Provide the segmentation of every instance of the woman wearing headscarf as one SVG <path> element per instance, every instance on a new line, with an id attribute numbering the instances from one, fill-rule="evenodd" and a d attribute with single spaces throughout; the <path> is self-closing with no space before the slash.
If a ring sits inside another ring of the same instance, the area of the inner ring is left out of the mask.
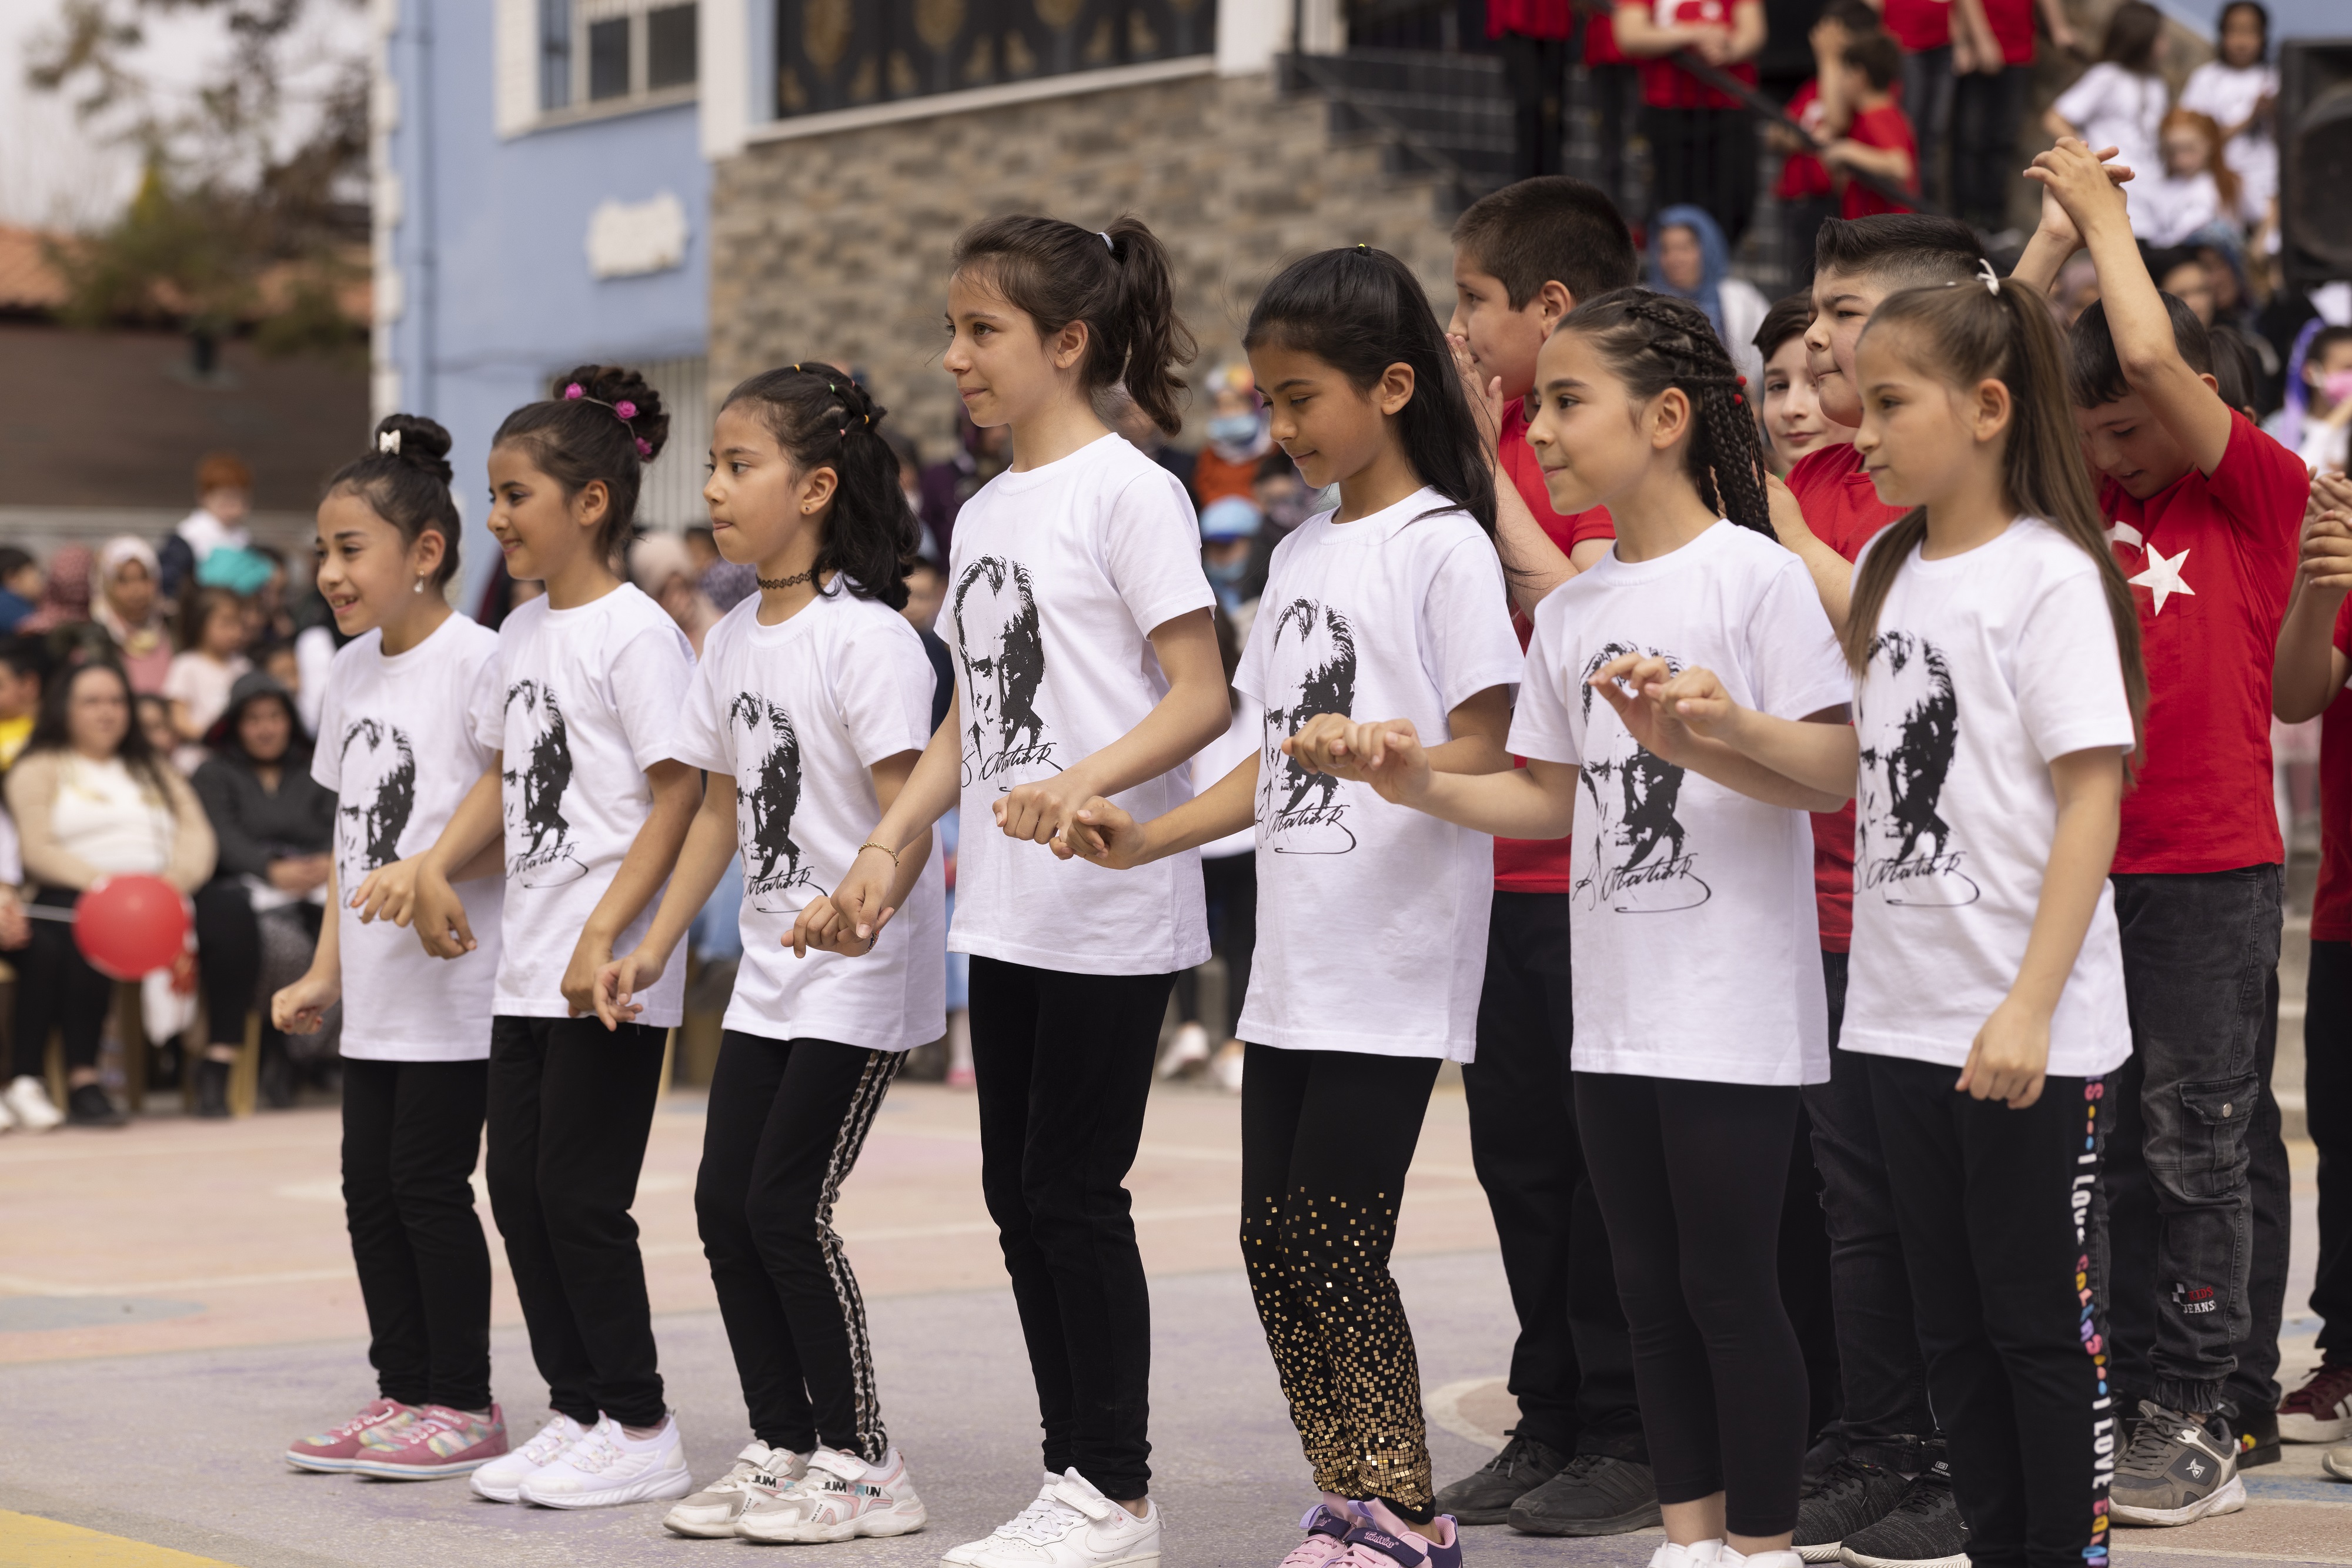
<path id="1" fill-rule="evenodd" d="M 30 614 L 16 625 L 18 633 L 45 633 L 89 620 L 91 594 L 92 556 L 87 547 L 67 544 L 56 549 L 50 559 L 41 599 Z"/>
<path id="2" fill-rule="evenodd" d="M 1652 222 L 1648 287 L 1696 305 L 1707 317 L 1751 390 L 1761 388 L 1763 365 L 1752 340 L 1769 307 L 1759 290 L 1744 280 L 1730 276 L 1728 249 L 1722 231 L 1712 215 L 1700 206 L 1685 204 L 1664 207 Z M 1753 404 L 1760 392 L 1753 392 L 1748 401 Z"/>
<path id="3" fill-rule="evenodd" d="M 91 607 L 91 619 L 109 634 L 135 695 L 160 695 L 174 653 L 158 613 L 160 573 L 156 553 L 144 540 L 127 535 L 115 537 L 101 547 L 97 559 L 97 596 Z"/>

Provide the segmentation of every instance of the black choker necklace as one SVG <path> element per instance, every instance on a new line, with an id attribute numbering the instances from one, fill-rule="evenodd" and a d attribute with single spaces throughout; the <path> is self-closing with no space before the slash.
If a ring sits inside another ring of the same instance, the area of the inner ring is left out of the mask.
<path id="1" fill-rule="evenodd" d="M 755 578 L 758 587 L 767 591 L 779 591 L 813 581 L 816 575 L 816 569 L 813 568 L 793 576 L 778 579 Z"/>

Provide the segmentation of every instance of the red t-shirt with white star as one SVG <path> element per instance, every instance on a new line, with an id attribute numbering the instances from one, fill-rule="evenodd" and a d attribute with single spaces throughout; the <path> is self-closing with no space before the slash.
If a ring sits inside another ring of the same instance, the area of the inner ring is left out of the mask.
<path id="1" fill-rule="evenodd" d="M 2145 725 L 2146 747 L 2134 787 L 2124 796 L 2115 873 L 2197 873 L 2284 861 L 2273 799 L 2270 726 L 2274 650 L 2296 562 L 2309 478 L 2297 456 L 2234 412 L 2225 455 L 2210 477 L 2194 468 L 2156 496 L 2137 501 L 2111 479 L 2102 482 L 2099 499 L 2116 560 L 2130 583 L 2138 612 L 2149 698 Z"/>
<path id="2" fill-rule="evenodd" d="M 1848 442 L 1816 449 L 1794 464 L 1787 481 L 1813 535 L 1851 563 L 1869 538 L 1906 511 L 1881 501 L 1855 447 Z M 1850 950 L 1857 815 L 1851 800 L 1838 811 L 1811 814 L 1814 845 L 1814 875 L 1821 947 L 1827 952 L 1844 953 Z"/>

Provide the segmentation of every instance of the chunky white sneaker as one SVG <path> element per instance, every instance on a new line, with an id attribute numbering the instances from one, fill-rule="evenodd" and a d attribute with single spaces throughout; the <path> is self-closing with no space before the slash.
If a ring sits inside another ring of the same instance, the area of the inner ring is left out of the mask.
<path id="1" fill-rule="evenodd" d="M 1146 1514 L 1139 1519 L 1103 1494 L 1073 1468 L 1027 1509 L 996 1531 L 967 1561 L 974 1568 L 1122 1568 L 1126 1565 L 1158 1563 L 1160 1553 L 1160 1514 L 1155 1504 L 1148 1502 Z"/>
<path id="2" fill-rule="evenodd" d="M 561 1452 L 585 1434 L 586 1428 L 569 1416 L 558 1412 L 530 1441 L 474 1471 L 469 1478 L 470 1490 L 488 1500 L 502 1502 L 517 1502 L 521 1482 L 527 1476 L 553 1460 Z"/>
<path id="3" fill-rule="evenodd" d="M 526 1476 L 520 1490 L 521 1500 L 545 1507 L 572 1509 L 614 1506 L 643 1501 L 683 1500 L 693 1488 L 674 1413 L 666 1415 L 661 1427 L 649 1438 L 630 1438 L 608 1414 L 550 1463 Z"/>
<path id="4" fill-rule="evenodd" d="M 997 1539 L 996 1532 L 987 1537 L 953 1547 L 942 1554 L 942 1562 L 968 1568 L 976 1562 L 979 1553 Z M 1049 1503 L 1054 1489 L 1062 1483 L 1063 1477 L 1052 1471 L 1045 1471 L 1040 1490 L 1027 1509 L 1016 1520 L 1026 1516 L 1028 1512 Z"/>
<path id="5" fill-rule="evenodd" d="M 1157 1075 L 1163 1080 L 1175 1078 L 1208 1061 L 1211 1054 L 1211 1043 L 1205 1028 L 1198 1022 L 1188 1022 L 1180 1025 L 1171 1037 L 1158 1063 Z"/>
<path id="6" fill-rule="evenodd" d="M 61 1124 L 66 1117 L 50 1100 L 41 1080 L 31 1075 L 21 1075 L 15 1078 L 0 1096 L 0 1102 L 14 1117 L 17 1124 L 28 1133 L 45 1133 Z"/>
<path id="7" fill-rule="evenodd" d="M 795 1483 L 775 1488 L 754 1485 L 735 1532 L 747 1540 L 773 1542 L 840 1542 L 858 1537 L 885 1537 L 910 1533 L 924 1528 L 928 1511 L 911 1484 L 902 1456 L 892 1447 L 879 1464 L 869 1464 L 857 1455 L 822 1448 L 809 1458 L 804 1475 Z"/>
<path id="8" fill-rule="evenodd" d="M 708 1487 L 686 1497 L 667 1512 L 662 1524 L 673 1532 L 691 1538 L 719 1539 L 733 1537 L 737 1521 L 750 1499 L 749 1485 L 756 1479 L 793 1479 L 805 1469 L 806 1459 L 788 1450 L 774 1448 L 756 1438 L 740 1450 L 732 1468 Z"/>

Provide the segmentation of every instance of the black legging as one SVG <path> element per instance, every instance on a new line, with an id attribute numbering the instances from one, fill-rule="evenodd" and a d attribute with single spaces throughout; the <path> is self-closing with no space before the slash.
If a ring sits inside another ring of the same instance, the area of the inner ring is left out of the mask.
<path id="1" fill-rule="evenodd" d="M 1776 1260 L 1783 1195 L 1799 1103 L 1798 1089 L 1579 1071 L 1574 1076 L 1579 1128 L 1610 1238 L 1621 1299 L 1631 1331 L 1641 1407 L 1661 1502 L 1675 1505 L 1725 1492 L 1727 1529 L 1733 1534 L 1767 1538 L 1794 1528 L 1810 1395 L 1801 1347 L 1779 1293 Z"/>
<path id="2" fill-rule="evenodd" d="M 1203 859 L 1202 871 L 1213 955 L 1223 958 L 1226 967 L 1226 1016 L 1222 1024 L 1229 1031 L 1238 1021 L 1247 993 L 1255 941 L 1257 889 L 1254 852 Z M 1198 968 L 1182 970 L 1175 979 L 1175 996 L 1180 1018 L 1185 1022 L 1205 1022 L 1202 1016 Z"/>
<path id="3" fill-rule="evenodd" d="M 268 1000 L 256 995 L 263 960 L 258 919 L 252 906 L 250 890 L 236 877 L 219 877 L 201 888 L 194 897 L 198 962 L 206 1004 L 208 1042 L 215 1045 L 242 1046 L 249 1011 L 259 1010 L 264 1040 L 275 1050 L 278 1033 L 271 1022 Z M 297 906 L 315 937 L 322 912 L 307 904 Z"/>
<path id="4" fill-rule="evenodd" d="M 70 923 L 34 917 L 30 922 L 29 946 L 8 956 L 16 975 L 13 1052 L 15 1075 L 39 1078 L 45 1073 L 47 1043 L 52 1030 L 61 1030 L 68 1069 L 89 1069 L 97 1065 L 112 982 L 89 965 L 75 945 Z M 66 888 L 42 888 L 32 902 L 42 908 L 73 909 L 80 894 Z"/>

